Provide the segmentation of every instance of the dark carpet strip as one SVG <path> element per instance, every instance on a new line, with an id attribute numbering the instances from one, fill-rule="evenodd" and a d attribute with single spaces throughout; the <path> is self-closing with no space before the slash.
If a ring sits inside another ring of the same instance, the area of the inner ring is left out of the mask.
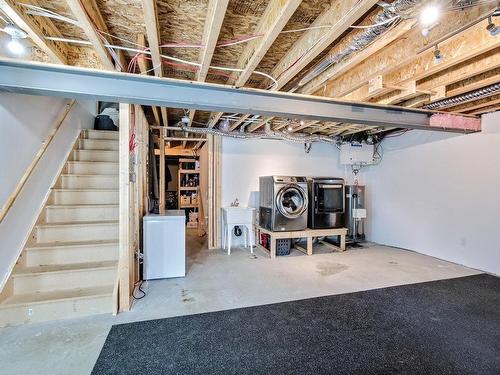
<path id="1" fill-rule="evenodd" d="M 430 282 L 239 309 L 125 324 L 113 326 L 93 370 L 93 374 L 301 374 L 500 374 L 500 278 L 483 274 L 474 276 Z"/>

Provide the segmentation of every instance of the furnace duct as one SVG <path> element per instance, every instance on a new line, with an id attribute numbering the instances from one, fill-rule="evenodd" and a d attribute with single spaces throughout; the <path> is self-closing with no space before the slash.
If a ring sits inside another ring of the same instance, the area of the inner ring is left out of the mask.
<path id="1" fill-rule="evenodd" d="M 303 86 L 318 76 L 334 64 L 338 63 L 354 53 L 365 48 L 393 25 L 396 21 L 402 17 L 401 13 L 406 12 L 422 1 L 416 0 L 398 0 L 388 6 L 384 7 L 384 10 L 375 18 L 375 26 L 368 29 L 353 40 L 351 44 L 342 51 L 336 54 L 328 56 L 311 70 L 312 71 L 303 77 L 298 84 L 298 87 Z"/>
<path id="2" fill-rule="evenodd" d="M 273 131 L 270 124 L 266 122 L 264 132 L 258 132 L 252 133 L 236 131 L 227 131 L 211 128 L 197 128 L 188 126 L 183 123 L 179 123 L 180 128 L 185 132 L 199 134 L 210 134 L 239 139 L 273 139 L 305 144 L 309 144 L 317 142 L 325 143 L 333 145 L 337 143 L 336 139 L 331 137 L 320 135 L 314 135 L 299 133 L 294 134 L 282 131 Z"/>

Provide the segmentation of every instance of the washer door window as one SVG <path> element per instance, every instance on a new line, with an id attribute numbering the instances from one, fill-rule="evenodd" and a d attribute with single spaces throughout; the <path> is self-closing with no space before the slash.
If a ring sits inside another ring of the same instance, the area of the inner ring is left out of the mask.
<path id="1" fill-rule="evenodd" d="M 295 185 L 289 185 L 282 188 L 278 193 L 276 198 L 277 200 L 276 204 L 279 211 L 285 217 L 290 219 L 294 219 L 300 217 L 306 210 L 308 205 L 308 201 L 307 196 L 303 189 Z"/>

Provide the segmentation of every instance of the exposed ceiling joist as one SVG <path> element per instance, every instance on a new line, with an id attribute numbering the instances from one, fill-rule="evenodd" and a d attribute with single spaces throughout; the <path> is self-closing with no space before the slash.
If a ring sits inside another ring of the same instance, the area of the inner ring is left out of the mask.
<path id="1" fill-rule="evenodd" d="M 299 40 L 294 44 L 290 50 L 276 65 L 270 75 L 274 77 L 278 80 L 278 89 L 281 88 L 293 78 L 331 44 L 339 37 L 354 23 L 359 19 L 373 6 L 377 3 L 377 0 L 336 0 L 331 7 L 318 16 L 316 20 L 312 23 L 309 30 L 305 32 Z M 333 25 L 331 28 L 317 28 L 317 26 Z"/>
<path id="2" fill-rule="evenodd" d="M 320 121 L 304 121 L 304 123 L 303 124 L 298 126 L 294 128 L 293 128 L 291 132 L 298 132 L 313 125 L 318 123 Z"/>
<path id="3" fill-rule="evenodd" d="M 496 96 L 489 98 L 485 99 L 481 99 L 471 103 L 466 103 L 461 105 L 454 108 L 454 111 L 459 112 L 467 113 L 493 105 L 500 104 L 500 95 L 496 95 Z"/>
<path id="4" fill-rule="evenodd" d="M 400 24 L 389 30 L 383 34 L 376 40 L 365 48 L 355 53 L 350 57 L 332 66 L 313 79 L 298 91 L 302 93 L 313 93 L 327 81 L 338 77 L 375 54 L 396 40 L 397 40 L 409 32 L 416 22 L 415 20 L 405 20 Z M 328 53 L 331 55 L 338 53 L 343 48 L 345 48 L 344 45 L 337 45 Z"/>
<path id="5" fill-rule="evenodd" d="M 205 81 L 219 35 L 220 31 L 225 15 L 229 0 L 209 0 L 207 16 L 205 21 L 202 42 L 203 47 L 200 52 L 199 61 L 201 65 L 196 74 L 196 81 Z"/>
<path id="6" fill-rule="evenodd" d="M 254 31 L 254 35 L 262 35 L 262 37 L 249 42 L 243 51 L 237 64 L 238 68 L 243 69 L 243 72 L 238 73 L 234 72 L 229 78 L 227 84 L 233 84 L 236 86 L 243 86 L 248 80 L 268 50 L 285 26 L 288 21 L 300 4 L 302 0 L 290 0 L 286 1 L 278 0 L 272 0 L 268 5 L 261 20 Z M 249 117 L 242 116 L 237 126 Z M 219 119 L 224 113 L 218 113 Z"/>
<path id="7" fill-rule="evenodd" d="M 67 3 L 79 25 L 83 30 L 89 40 L 92 44 L 100 60 L 103 67 L 108 70 L 115 70 L 115 66 L 112 59 L 103 42 L 98 32 L 96 23 L 99 18 L 102 19 L 102 17 L 93 17 L 92 19 L 89 13 L 92 7 L 87 2 L 88 9 L 84 6 L 81 0 L 66 0 Z M 96 14 L 99 13 L 98 9 L 92 9 Z"/>
<path id="8" fill-rule="evenodd" d="M 195 151 L 202 147 L 202 145 L 206 142 L 204 141 L 198 141 L 194 147 L 193 146 L 192 150 Z"/>
<path id="9" fill-rule="evenodd" d="M 138 65 L 140 73 L 143 74 L 147 74 L 148 70 L 148 65 L 146 60 L 140 57 L 137 60 Z M 159 108 L 155 106 L 151 107 L 155 121 L 156 125 L 161 125 L 160 115 Z M 143 46 L 145 46 L 145 37 L 143 34 L 139 34 L 138 37 L 137 44 Z"/>
<path id="10" fill-rule="evenodd" d="M 415 82 L 455 67 L 465 62 L 474 63 L 476 57 L 492 51 L 496 51 L 500 46 L 500 39 L 491 36 L 486 29 L 486 22 L 481 22 L 467 30 L 467 32 L 440 44 L 439 48 L 444 57 L 442 61 L 436 62 L 433 49 L 426 50 L 414 60 L 397 69 L 378 76 L 384 87 L 389 88 L 415 86 L 413 94 L 406 90 L 411 95 L 406 97 L 401 93 L 394 93 L 391 98 L 386 97 L 376 101 L 382 104 L 394 104 L 400 101 L 423 94 L 432 94 L 433 89 L 438 95 L 434 99 L 457 95 L 467 92 L 467 87 L 448 92 L 446 90 L 446 86 L 460 81 L 459 77 L 463 79 L 478 74 L 482 71 L 491 70 L 491 66 L 500 66 L 500 51 L 496 53 L 487 55 L 483 63 L 477 65 L 478 72 L 468 65 L 461 66 L 456 70 L 450 70 L 447 74 L 440 76 L 436 79 L 429 79 L 421 85 Z M 367 100 L 374 97 L 371 93 L 373 78 L 369 83 L 348 94 L 345 98 L 349 100 L 358 101 Z M 477 88 L 496 82 L 496 79 L 488 79 L 483 84 L 477 83 Z M 498 61 L 491 57 L 499 57 Z M 469 91 L 475 89 L 472 85 Z"/>
<path id="11" fill-rule="evenodd" d="M 430 45 L 435 41 L 453 33 L 465 24 L 472 22 L 490 13 L 495 7 L 491 4 L 472 8 L 459 13 L 454 17 L 448 18 L 446 23 L 443 23 L 435 27 L 432 31 L 431 40 L 423 37 L 419 29 L 415 29 L 410 32 L 407 37 L 399 40 L 395 42 L 383 49 L 378 53 L 337 78 L 329 81 L 326 85 L 326 89 L 315 93 L 332 97 L 342 97 L 365 85 L 369 80 L 379 75 L 385 75 L 402 68 L 406 65 L 414 61 L 419 57 L 418 52 Z"/>
<path id="12" fill-rule="evenodd" d="M 309 30 L 304 33 L 285 56 L 277 63 L 270 75 L 278 81 L 278 85 L 275 89 L 279 90 L 295 77 L 295 76 L 311 62 L 354 23 L 364 15 L 378 1 L 374 0 L 350 0 L 346 1 L 336 0 L 329 8 L 319 15 L 311 25 Z M 255 131 L 271 119 L 263 119 L 262 121 L 252 125 L 247 129 L 251 132 Z M 322 28 L 326 25 L 332 25 L 332 28 Z"/>
<path id="13" fill-rule="evenodd" d="M 225 112 L 216 112 L 218 113 L 213 113 L 208 123 L 208 128 L 212 128 L 215 127 L 215 126 L 220 119 L 224 113 Z"/>
<path id="14" fill-rule="evenodd" d="M 482 115 L 486 113 L 495 112 L 500 110 L 500 105 L 495 105 L 497 106 L 491 106 L 476 110 L 470 113 L 470 114 L 475 115 Z"/>
<path id="15" fill-rule="evenodd" d="M 150 50 L 154 74 L 159 77 L 164 77 L 161 54 L 158 22 L 156 4 L 156 0 L 142 0 L 142 3 L 145 23 L 149 50 Z M 168 126 L 168 114 L 166 108 L 162 107 L 160 110 L 161 112 L 164 126 Z M 158 112 L 158 108 L 154 107 L 152 111 Z M 139 45 L 145 46 L 145 43 Z M 158 119 L 158 123 L 160 123 Z"/>
<path id="16" fill-rule="evenodd" d="M 247 114 L 240 116 L 240 119 L 233 124 L 231 126 L 229 130 L 232 131 L 239 127 L 242 124 L 251 116 Z"/>
<path id="17" fill-rule="evenodd" d="M 228 84 L 234 84 L 237 86 L 242 86 L 247 82 L 251 75 L 266 53 L 287 23 L 288 21 L 300 4 L 302 0 L 271 0 L 268 5 L 259 23 L 254 32 L 257 35 L 262 35 L 262 37 L 249 42 L 241 54 L 237 67 L 244 70 L 240 73 L 233 72 L 228 80 Z"/>
<path id="18" fill-rule="evenodd" d="M 160 107 L 161 111 L 163 123 L 164 126 L 168 126 L 169 125 L 168 120 L 168 115 L 167 108 L 165 107 Z"/>
<path id="19" fill-rule="evenodd" d="M 36 17 L 31 16 L 25 13 L 25 9 L 17 1 L 11 0 L 0 0 L 0 8 L 18 26 L 26 32 L 31 39 L 40 49 L 46 53 L 51 61 L 55 63 L 67 64 L 67 48 L 61 43 L 59 43 L 45 39 L 45 35 L 49 35 L 63 37 L 50 19 L 46 18 Z M 33 0 L 32 5 L 37 5 Z"/>
<path id="20" fill-rule="evenodd" d="M 500 74 L 494 75 L 494 76 L 472 81 L 453 89 L 447 90 L 447 96 L 451 97 L 456 96 L 472 91 L 494 84 L 500 82 Z"/>
<path id="21" fill-rule="evenodd" d="M 144 19 L 148 41 L 148 45 L 151 55 L 153 67 L 156 76 L 163 77 L 162 60 L 160 54 L 160 41 L 158 27 L 158 23 L 156 5 L 156 0 L 142 0 L 143 11 L 144 15 Z"/>
<path id="22" fill-rule="evenodd" d="M 148 105 L 156 105 L 177 108 L 193 107 L 203 110 L 219 112 L 233 112 L 237 113 L 248 112 L 255 115 L 274 116 L 286 118 L 301 118 L 310 120 L 340 122 L 348 122 L 373 126 L 395 126 L 403 128 L 449 131 L 458 131 L 458 129 L 434 128 L 430 126 L 430 117 L 434 112 L 395 107 L 380 106 L 367 103 L 350 103 L 317 96 L 308 96 L 262 90 L 239 89 L 218 85 L 136 75 L 47 64 L 40 64 L 0 59 L 0 89 L 4 91 L 42 95 L 52 95 L 78 99 L 90 99 Z M 253 103 L 250 111 L 247 103 Z"/>
<path id="23" fill-rule="evenodd" d="M 327 123 L 323 125 L 312 131 L 311 130 L 311 134 L 320 133 L 325 131 L 336 126 L 340 125 L 342 123 Z"/>
<path id="24" fill-rule="evenodd" d="M 447 69 L 446 70 L 426 79 L 419 83 L 419 87 L 423 89 L 432 89 L 436 87 L 450 85 L 474 76 L 500 67 L 500 48 L 497 48 L 474 59 L 452 67 Z"/>
<path id="25" fill-rule="evenodd" d="M 272 117 L 265 117 L 260 121 L 249 126 L 248 128 L 248 132 L 252 132 L 258 129 L 266 124 L 267 122 L 272 120 L 274 118 Z"/>
<path id="26" fill-rule="evenodd" d="M 196 73 L 196 80 L 201 82 L 205 81 L 215 49 L 227 8 L 229 0 L 210 0 L 208 6 L 207 16 L 205 21 L 202 42 L 203 47 L 200 52 L 199 59 L 200 67 Z M 190 125 L 195 118 L 195 110 L 191 109 L 189 113 Z M 183 142 L 183 148 L 186 144 L 186 141 Z"/>

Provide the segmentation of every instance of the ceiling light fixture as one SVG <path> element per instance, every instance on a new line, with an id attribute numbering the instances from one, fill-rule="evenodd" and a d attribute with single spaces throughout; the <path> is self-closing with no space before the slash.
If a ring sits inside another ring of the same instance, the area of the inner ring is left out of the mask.
<path id="1" fill-rule="evenodd" d="M 440 50 L 439 51 L 437 44 L 433 53 L 434 55 L 434 59 L 436 63 L 440 63 L 443 59 L 444 57 Z"/>
<path id="2" fill-rule="evenodd" d="M 486 28 L 492 36 L 496 36 L 500 35 L 500 27 L 497 26 L 493 23 L 491 15 L 489 18 L 488 16 L 488 24 Z"/>
<path id="3" fill-rule="evenodd" d="M 289 125 L 287 128 L 287 130 L 291 132 L 293 129 L 292 125 Z"/>
<path id="4" fill-rule="evenodd" d="M 9 40 L 7 44 L 7 50 L 14 55 L 18 56 L 23 55 L 26 51 L 26 47 L 22 40 L 28 37 L 27 33 L 25 32 L 17 26 L 12 24 L 8 24 L 1 30 L 11 36 L 10 42 Z"/>
<path id="5" fill-rule="evenodd" d="M 8 50 L 14 55 L 23 55 L 25 51 L 25 47 L 24 46 L 21 42 L 19 38 L 11 37 L 11 39 L 7 44 Z"/>
<path id="6" fill-rule="evenodd" d="M 225 118 L 219 125 L 219 129 L 226 131 L 229 131 L 230 125 L 229 119 Z"/>
<path id="7" fill-rule="evenodd" d="M 438 6 L 434 5 L 427 5 L 422 11 L 420 15 L 420 22 L 423 27 L 428 28 L 433 25 L 439 20 L 440 14 L 440 10 Z"/>
<path id="8" fill-rule="evenodd" d="M 305 123 L 304 120 L 301 120 L 300 122 L 300 126 L 304 126 Z"/>

